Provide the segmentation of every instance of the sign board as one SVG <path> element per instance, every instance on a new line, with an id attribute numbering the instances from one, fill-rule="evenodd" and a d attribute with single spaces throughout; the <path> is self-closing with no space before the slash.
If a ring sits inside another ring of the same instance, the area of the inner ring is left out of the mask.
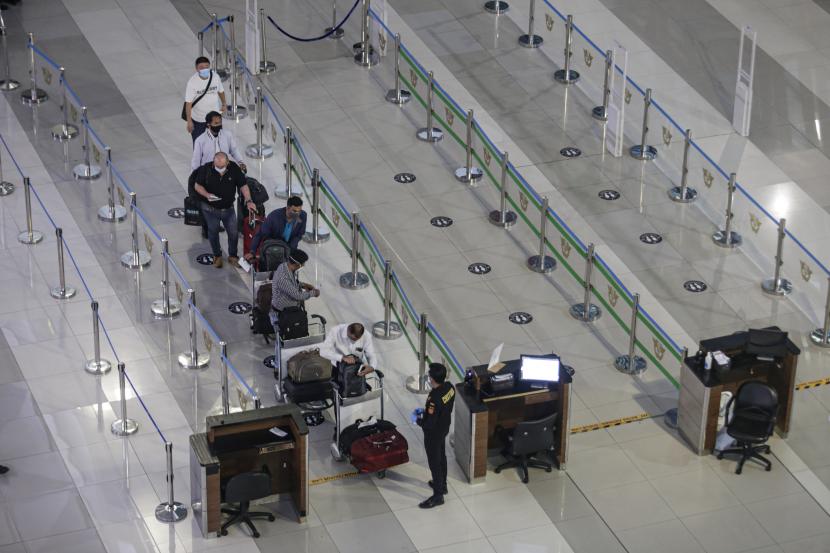
<path id="1" fill-rule="evenodd" d="M 611 74 L 609 85 L 611 92 L 608 104 L 606 132 L 606 149 L 615 157 L 621 157 L 623 153 L 624 131 L 624 115 L 628 52 L 622 45 L 615 41 L 612 50 L 612 63 L 615 67 Z"/>
<path id="2" fill-rule="evenodd" d="M 245 0 L 245 60 L 251 72 L 255 74 L 259 72 L 260 62 L 260 32 L 259 19 L 258 0 Z"/>
<path id="3" fill-rule="evenodd" d="M 745 137 L 749 135 L 753 92 L 753 82 L 757 33 L 749 25 L 742 28 L 739 49 L 739 55 L 732 121 L 733 127 L 740 135 Z"/>

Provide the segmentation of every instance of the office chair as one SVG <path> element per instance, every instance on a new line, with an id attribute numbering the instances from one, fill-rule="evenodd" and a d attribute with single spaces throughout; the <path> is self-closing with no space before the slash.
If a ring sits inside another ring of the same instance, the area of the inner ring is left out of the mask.
<path id="1" fill-rule="evenodd" d="M 247 472 L 235 475 L 226 483 L 224 502 L 229 503 L 238 503 L 240 508 L 222 508 L 221 512 L 232 516 L 222 525 L 220 532 L 222 536 L 227 535 L 227 528 L 233 524 L 245 523 L 251 530 L 254 538 L 261 537 L 251 520 L 255 518 L 266 518 L 271 522 L 275 521 L 274 514 L 267 512 L 257 512 L 249 511 L 251 501 L 271 495 L 271 479 L 268 474 L 261 472 Z"/>
<path id="2" fill-rule="evenodd" d="M 738 447 L 720 451 L 717 455 L 717 459 L 723 459 L 724 455 L 737 454 L 741 456 L 736 469 L 735 474 L 741 474 L 744 463 L 749 459 L 757 460 L 764 465 L 766 471 L 770 471 L 772 466 L 771 462 L 759 453 L 763 452 L 769 454 L 771 450 L 766 442 L 772 434 L 775 425 L 778 405 L 778 399 L 776 390 L 759 381 L 748 381 L 741 385 L 726 407 L 726 428 L 727 434 L 736 440 Z"/>
<path id="3" fill-rule="evenodd" d="M 528 467 L 542 468 L 547 472 L 551 472 L 553 467 L 550 463 L 532 458 L 535 454 L 550 451 L 554 444 L 554 426 L 558 414 L 555 413 L 544 418 L 533 421 L 526 421 L 518 423 L 514 430 L 508 434 L 508 444 L 502 454 L 509 460 L 495 468 L 495 472 L 500 473 L 503 469 L 511 467 L 520 467 L 522 471 L 522 482 L 527 483 L 529 479 L 528 472 Z"/>

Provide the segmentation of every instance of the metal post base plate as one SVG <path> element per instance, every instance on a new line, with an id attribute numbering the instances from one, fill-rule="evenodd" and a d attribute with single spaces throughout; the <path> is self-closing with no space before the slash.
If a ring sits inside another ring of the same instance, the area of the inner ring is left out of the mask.
<path id="1" fill-rule="evenodd" d="M 180 367 L 188 369 L 201 369 L 208 366 L 210 358 L 208 354 L 204 353 L 196 353 L 195 360 L 190 351 L 179 354 L 178 361 Z"/>
<path id="2" fill-rule="evenodd" d="M 773 278 L 763 279 L 761 286 L 762 290 L 766 295 L 777 296 L 785 296 L 791 293 L 793 289 L 792 282 L 785 278 L 779 278 L 777 281 Z"/>
<path id="3" fill-rule="evenodd" d="M 505 228 L 509 228 L 515 225 L 517 218 L 516 212 L 510 211 L 506 211 L 503 218 L 501 210 L 494 210 L 489 213 L 488 219 L 491 224 Z"/>
<path id="4" fill-rule="evenodd" d="M 438 142 L 442 140 L 444 136 L 443 130 L 434 127 L 432 130 L 431 137 L 427 128 L 422 128 L 418 130 L 416 135 L 419 140 L 427 142 Z"/>
<path id="5" fill-rule="evenodd" d="M 15 189 L 14 184 L 3 180 L 0 184 L 0 197 L 7 196 L 13 193 Z"/>
<path id="6" fill-rule="evenodd" d="M 76 290 L 71 287 L 60 288 L 62 287 L 58 286 L 51 289 L 50 292 L 51 297 L 55 299 L 68 299 L 74 297 L 76 294 Z"/>
<path id="7" fill-rule="evenodd" d="M 520 36 L 517 42 L 522 46 L 526 48 L 538 48 L 543 42 L 543 38 L 538 35 L 529 35 L 525 34 Z"/>
<path id="8" fill-rule="evenodd" d="M 292 182 L 292 189 L 290 195 L 285 184 L 278 185 L 273 189 L 274 196 L 280 199 L 287 199 L 291 196 L 301 196 L 300 192 L 298 192 L 296 188 L 294 188 Z"/>
<path id="9" fill-rule="evenodd" d="M 23 244 L 32 245 L 39 243 L 43 240 L 44 236 L 41 232 L 34 230 L 30 233 L 27 231 L 21 232 L 18 236 L 18 241 Z"/>
<path id="10" fill-rule="evenodd" d="M 355 274 L 350 272 L 341 275 L 339 279 L 340 286 L 345 289 L 356 290 L 368 287 L 369 283 L 369 277 L 365 274 L 359 272 Z"/>
<path id="11" fill-rule="evenodd" d="M 481 180 L 483 175 L 483 171 L 478 167 L 471 167 L 469 174 L 469 178 L 468 176 L 467 167 L 461 167 L 455 170 L 455 176 L 458 181 L 470 184 L 476 183 Z"/>
<path id="12" fill-rule="evenodd" d="M 668 191 L 668 195 L 671 200 L 677 203 L 691 203 L 696 199 L 698 195 L 697 191 L 693 188 L 686 187 L 685 194 L 682 193 L 682 188 L 678 186 L 672 188 Z"/>
<path id="13" fill-rule="evenodd" d="M 80 180 L 94 180 L 100 177 L 101 173 L 101 168 L 96 165 L 79 164 L 74 167 L 73 172 L 74 178 Z"/>
<path id="14" fill-rule="evenodd" d="M 712 236 L 713 243 L 724 248 L 733 248 L 742 244 L 742 237 L 736 232 L 732 231 L 728 238 L 725 231 L 717 231 Z"/>
<path id="15" fill-rule="evenodd" d="M 631 147 L 630 152 L 631 157 L 643 161 L 649 161 L 655 159 L 657 156 L 657 151 L 655 147 L 647 144 L 644 148 L 642 145 L 636 145 Z"/>
<path id="16" fill-rule="evenodd" d="M 228 108 L 225 112 L 223 116 L 224 119 L 229 120 L 239 121 L 247 117 L 248 112 L 247 107 L 238 105 L 236 106 L 228 106 Z"/>
<path id="17" fill-rule="evenodd" d="M 407 390 L 412 393 L 424 395 L 429 393 L 431 387 L 425 382 L 422 390 L 419 389 L 419 383 L 420 379 L 419 375 L 415 375 L 407 377 L 405 384 Z M 424 376 L 424 380 L 428 377 Z"/>
<path id="18" fill-rule="evenodd" d="M 15 90 L 20 87 L 20 83 L 15 80 L 0 80 L 0 91 L 11 91 Z"/>
<path id="19" fill-rule="evenodd" d="M 122 266 L 132 269 L 142 269 L 150 265 L 151 259 L 149 253 L 143 250 L 139 250 L 137 257 L 131 250 L 125 253 L 120 257 Z"/>
<path id="20" fill-rule="evenodd" d="M 259 72 L 265 74 L 270 74 L 274 72 L 277 68 L 274 62 L 269 61 L 267 62 L 260 62 L 259 68 Z"/>
<path id="21" fill-rule="evenodd" d="M 111 433 L 117 436 L 128 436 L 138 432 L 138 423 L 134 420 L 128 418 L 125 423 L 122 419 L 115 420 L 111 425 Z"/>
<path id="22" fill-rule="evenodd" d="M 535 255 L 528 258 L 527 263 L 528 268 L 534 272 L 546 274 L 555 270 L 557 264 L 554 258 L 546 255 L 542 257 Z"/>
<path id="23" fill-rule="evenodd" d="M 509 4 L 502 0 L 489 0 L 484 5 L 484 10 L 489 13 L 497 15 L 503 14 L 509 10 Z"/>
<path id="24" fill-rule="evenodd" d="M 361 51 L 354 55 L 354 60 L 355 64 L 368 68 L 376 66 L 379 62 L 379 57 L 377 53 L 372 50 L 365 60 L 363 54 Z"/>
<path id="25" fill-rule="evenodd" d="M 401 105 L 408 103 L 411 99 L 411 93 L 407 90 L 400 89 L 399 94 L 399 99 L 395 89 L 388 91 L 385 97 L 386 101 L 394 104 Z"/>
<path id="26" fill-rule="evenodd" d="M 583 322 L 593 322 L 600 318 L 602 311 L 596 304 L 590 304 L 586 315 L 584 303 L 578 303 L 571 306 L 569 312 L 572 317 Z"/>
<path id="27" fill-rule="evenodd" d="M 823 328 L 818 328 L 811 332 L 809 338 L 813 344 L 820 347 L 825 348 L 830 348 L 830 333 L 825 333 Z"/>
<path id="28" fill-rule="evenodd" d="M 387 336 L 387 326 L 385 320 L 374 323 L 372 331 L 374 337 L 383 340 L 393 340 L 401 337 L 402 333 L 402 329 L 398 323 L 390 321 Z"/>
<path id="29" fill-rule="evenodd" d="M 79 131 L 77 126 L 70 124 L 64 126 L 63 124 L 59 124 L 52 127 L 51 134 L 54 140 L 62 142 L 74 139 L 78 136 Z"/>
<path id="30" fill-rule="evenodd" d="M 48 99 L 48 95 L 43 89 L 36 88 L 33 95 L 32 89 L 27 90 L 21 94 L 21 102 L 25 105 L 30 106 L 34 105 L 38 105 L 44 102 Z"/>
<path id="31" fill-rule="evenodd" d="M 112 366 L 111 362 L 105 359 L 100 359 L 96 362 L 95 358 L 87 361 L 84 368 L 87 373 L 95 375 L 100 375 L 107 374 L 111 370 Z"/>
<path id="32" fill-rule="evenodd" d="M 332 32 L 333 27 L 329 27 L 324 30 L 325 33 L 330 33 L 329 38 L 333 40 L 340 39 L 344 36 L 345 33 L 342 27 L 338 28 Z"/>
<path id="33" fill-rule="evenodd" d="M 153 301 L 151 305 L 151 311 L 156 319 L 161 319 L 172 318 L 180 314 L 181 310 L 181 304 L 177 301 L 173 299 L 169 300 L 169 311 L 165 309 L 165 303 L 163 299 Z"/>
<path id="34" fill-rule="evenodd" d="M 186 508 L 181 502 L 175 502 L 171 504 L 163 503 L 157 506 L 155 510 L 155 516 L 158 521 L 166 523 L 171 523 L 180 521 L 186 518 L 188 513 Z"/>
<path id="35" fill-rule="evenodd" d="M 597 106 L 592 109 L 592 116 L 595 120 L 604 121 L 608 121 L 607 110 L 604 106 Z"/>
<path id="36" fill-rule="evenodd" d="M 576 70 L 570 70 L 567 76 L 564 69 L 563 69 L 555 72 L 554 75 L 554 79 L 559 83 L 567 85 L 574 84 L 579 81 L 580 75 Z"/>
<path id="37" fill-rule="evenodd" d="M 331 235 L 330 231 L 327 227 L 321 224 L 318 229 L 317 236 L 315 240 L 313 232 L 306 232 L 303 237 L 303 241 L 307 243 L 318 244 L 325 243 L 330 239 Z"/>
<path id="38" fill-rule="evenodd" d="M 254 159 L 264 159 L 269 158 L 273 156 L 274 150 L 272 146 L 270 145 L 263 144 L 261 148 L 256 144 L 251 144 L 246 147 L 245 153 L 247 157 Z"/>
<path id="39" fill-rule="evenodd" d="M 619 371 L 631 375 L 637 375 L 642 373 L 646 370 L 647 364 L 644 358 L 636 355 L 632 357 L 626 355 L 622 355 L 617 357 L 614 363 L 615 368 Z"/>
<path id="40" fill-rule="evenodd" d="M 127 212 L 126 208 L 116 204 L 111 210 L 109 206 L 102 206 L 98 211 L 98 218 L 103 221 L 114 222 L 118 222 L 122 221 L 126 218 Z"/>

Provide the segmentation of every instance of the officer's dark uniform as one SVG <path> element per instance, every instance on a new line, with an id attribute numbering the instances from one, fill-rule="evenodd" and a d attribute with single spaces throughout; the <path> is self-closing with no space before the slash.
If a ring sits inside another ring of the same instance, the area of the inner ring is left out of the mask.
<path id="1" fill-rule="evenodd" d="M 447 381 L 430 391 L 427 399 L 423 417 L 418 420 L 418 424 L 422 427 L 424 434 L 424 441 L 427 458 L 432 477 L 433 488 L 436 495 L 443 495 L 447 493 L 447 480 L 446 436 L 449 432 L 455 397 L 455 390 L 452 384 Z"/>

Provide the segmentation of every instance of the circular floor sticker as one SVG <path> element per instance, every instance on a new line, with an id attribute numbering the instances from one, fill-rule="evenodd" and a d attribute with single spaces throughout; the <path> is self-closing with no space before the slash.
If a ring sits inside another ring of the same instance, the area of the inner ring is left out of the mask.
<path id="1" fill-rule="evenodd" d="M 205 253 L 207 254 L 201 254 L 196 257 L 197 264 L 205 265 L 212 265 L 214 261 L 214 255 Z"/>
<path id="2" fill-rule="evenodd" d="M 697 293 L 703 292 L 709 288 L 706 283 L 702 281 L 696 280 L 689 280 L 683 283 L 684 289 L 690 292 Z"/>
<path id="3" fill-rule="evenodd" d="M 652 245 L 660 243 L 663 240 L 661 235 L 656 233 L 651 232 L 647 232 L 640 235 L 639 240 L 644 243 Z"/>
<path id="4" fill-rule="evenodd" d="M 228 306 L 229 311 L 234 314 L 241 315 L 249 313 L 252 309 L 252 304 L 245 302 L 234 302 Z"/>
<path id="5" fill-rule="evenodd" d="M 394 176 L 394 180 L 399 183 L 406 184 L 412 183 L 416 180 L 416 176 L 411 173 L 399 173 Z"/>
<path id="6" fill-rule="evenodd" d="M 468 271 L 474 274 L 479 275 L 483 275 L 489 273 L 491 270 L 491 266 L 485 263 L 473 263 L 468 266 Z"/>
<path id="7" fill-rule="evenodd" d="M 450 226 L 453 224 L 453 220 L 451 218 L 444 216 L 439 216 L 431 218 L 430 222 L 433 226 L 441 228 L 445 228 Z"/>
<path id="8" fill-rule="evenodd" d="M 274 355 L 270 355 L 263 359 L 263 365 L 267 367 L 267 368 L 274 369 L 276 365 L 275 364 L 275 357 Z"/>
<path id="9" fill-rule="evenodd" d="M 620 198 L 620 193 L 615 190 L 603 190 L 598 193 L 598 197 L 604 200 L 611 201 L 616 200 Z"/>
<path id="10" fill-rule="evenodd" d="M 533 318 L 531 314 L 524 312 L 514 312 L 509 315 L 509 319 L 511 323 L 522 325 L 527 324 L 533 320 Z"/>
<path id="11" fill-rule="evenodd" d="M 175 219 L 180 219 L 184 217 L 185 213 L 185 212 L 183 208 L 172 208 L 167 211 L 168 216 Z"/>
<path id="12" fill-rule="evenodd" d="M 560 150 L 561 155 L 567 158 L 573 158 L 578 157 L 583 153 L 580 149 L 572 146 L 568 146 Z"/>

